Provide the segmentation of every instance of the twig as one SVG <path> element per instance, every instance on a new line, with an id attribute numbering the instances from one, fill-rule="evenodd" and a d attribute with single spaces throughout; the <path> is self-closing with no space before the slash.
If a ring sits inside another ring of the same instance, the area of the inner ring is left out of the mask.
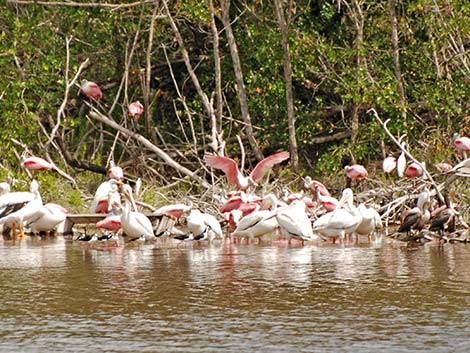
<path id="1" fill-rule="evenodd" d="M 423 172 L 427 179 L 432 185 L 436 192 L 438 198 L 439 198 L 440 202 L 444 203 L 444 199 L 440 191 L 438 185 L 434 181 L 432 177 L 423 164 L 416 159 L 403 145 L 401 142 L 403 136 L 399 139 L 395 138 L 395 136 L 391 133 L 387 127 L 387 125 L 390 120 L 391 119 L 387 119 L 384 123 L 380 118 L 377 113 L 375 109 L 371 108 L 368 112 L 372 112 L 374 116 L 382 126 L 384 130 L 387 134 L 392 140 L 408 158 L 414 162 L 422 168 Z"/>

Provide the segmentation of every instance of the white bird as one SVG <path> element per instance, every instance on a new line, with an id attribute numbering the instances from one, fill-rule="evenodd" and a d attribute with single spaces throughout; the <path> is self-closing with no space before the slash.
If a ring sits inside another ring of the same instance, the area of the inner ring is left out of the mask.
<path id="1" fill-rule="evenodd" d="M 313 231 L 319 233 L 323 236 L 331 238 L 339 237 L 342 240 L 346 234 L 351 234 L 357 229 L 362 220 L 362 217 L 357 209 L 353 204 L 353 194 L 352 189 L 348 188 L 343 190 L 343 194 L 338 206 L 334 211 L 325 214 L 316 220 L 313 224 Z M 347 205 L 348 209 L 344 208 L 343 205 Z"/>
<path id="2" fill-rule="evenodd" d="M 313 233 L 311 222 L 306 212 L 306 206 L 304 202 L 300 200 L 294 200 L 290 205 L 279 208 L 276 211 L 276 218 L 280 228 L 285 237 L 289 240 L 293 237 L 305 241 L 315 240 L 318 237 Z"/>
<path id="3" fill-rule="evenodd" d="M 190 233 L 190 239 L 195 240 L 206 240 L 221 239 L 223 238 L 223 234 L 220 223 L 214 216 L 210 214 L 204 213 L 197 209 L 191 209 L 191 210 L 187 218 L 187 227 Z"/>
<path id="4" fill-rule="evenodd" d="M 116 207 L 120 207 L 120 196 L 118 190 L 118 181 L 115 179 L 111 179 L 102 183 L 98 188 L 95 193 L 90 209 L 91 213 L 108 213 L 111 209 Z"/>
<path id="5" fill-rule="evenodd" d="M 8 227 L 12 229 L 12 236 L 16 238 L 16 227 L 19 226 L 19 235 L 24 237 L 23 223 L 37 219 L 43 215 L 42 204 L 42 199 L 39 192 L 39 185 L 36 180 L 33 180 L 30 185 L 30 192 L 13 192 L 0 196 L 0 224 Z"/>
<path id="6" fill-rule="evenodd" d="M 122 185 L 122 190 L 124 201 L 124 206 L 121 217 L 121 226 L 125 234 L 132 240 L 136 240 L 140 238 L 147 240 L 155 239 L 152 224 L 150 220 L 147 216 L 140 212 L 136 211 L 131 211 L 131 207 L 137 210 L 134 198 L 133 199 L 132 188 L 127 184 Z"/>
<path id="7" fill-rule="evenodd" d="M 28 227 L 32 233 L 46 232 L 46 234 L 55 229 L 55 227 L 66 219 L 68 211 L 63 207 L 57 204 L 53 203 L 48 203 L 42 206 L 42 212 L 43 214 L 40 218 L 32 220 L 26 223 L 26 227 Z"/>
<path id="8" fill-rule="evenodd" d="M 232 237 L 240 237 L 252 239 L 256 238 L 260 238 L 265 235 L 271 234 L 275 231 L 278 226 L 276 215 L 276 211 L 266 210 L 260 210 L 253 212 L 242 218 L 232 233 Z M 233 213 L 237 211 L 241 213 L 241 211 L 237 210 L 233 210 Z"/>
<path id="9" fill-rule="evenodd" d="M 358 207 L 358 209 L 362 217 L 361 223 L 358 226 L 355 232 L 359 235 L 367 235 L 370 240 L 370 235 L 374 232 L 376 228 L 382 228 L 382 223 L 380 215 L 374 208 L 368 207 L 361 203 Z"/>
<path id="10" fill-rule="evenodd" d="M 1 184 L 0 182 L 0 196 L 7 194 L 10 192 L 10 184 L 6 182 L 2 182 Z"/>

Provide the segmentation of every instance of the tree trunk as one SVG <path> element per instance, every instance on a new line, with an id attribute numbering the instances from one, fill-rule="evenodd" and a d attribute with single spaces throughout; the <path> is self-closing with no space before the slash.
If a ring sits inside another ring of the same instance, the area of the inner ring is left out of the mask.
<path id="1" fill-rule="evenodd" d="M 298 149 L 296 137 L 294 106 L 292 78 L 292 71 L 290 54 L 289 50 L 288 33 L 288 26 L 284 15 L 284 11 L 280 2 L 280 0 L 275 0 L 276 11 L 281 32 L 283 52 L 284 77 L 285 83 L 288 120 L 289 141 L 290 149 L 290 159 L 292 168 L 296 171 L 299 169 L 299 164 Z"/>
<path id="2" fill-rule="evenodd" d="M 395 0 L 389 0 L 389 11 L 391 26 L 392 55 L 394 67 L 394 75 L 397 82 L 397 88 L 399 96 L 400 102 L 400 108 L 403 121 L 406 127 L 406 106 L 405 108 L 406 100 L 403 84 L 400 64 L 399 57 L 399 48 L 398 27 L 396 15 L 395 10 Z"/>
<path id="3" fill-rule="evenodd" d="M 237 90 L 242 117 L 245 124 L 245 131 L 249 142 L 254 152 L 256 158 L 259 160 L 263 160 L 263 155 L 254 136 L 251 120 L 249 113 L 246 91 L 245 89 L 243 75 L 237 47 L 230 20 L 229 12 L 230 4 L 230 0 L 223 0 L 221 3 L 223 13 L 221 19 L 225 29 L 225 31 L 229 45 L 236 79 L 237 85 Z"/>

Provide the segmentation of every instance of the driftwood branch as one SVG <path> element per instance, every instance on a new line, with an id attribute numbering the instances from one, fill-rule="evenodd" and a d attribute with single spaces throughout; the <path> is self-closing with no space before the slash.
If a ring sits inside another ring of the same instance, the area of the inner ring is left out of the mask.
<path id="1" fill-rule="evenodd" d="M 404 144 L 391 133 L 388 128 L 387 125 L 391 119 L 387 119 L 384 123 L 380 118 L 376 110 L 372 108 L 368 112 L 372 112 L 374 116 L 383 128 L 384 130 L 391 139 L 400 149 L 407 157 L 421 167 L 426 178 L 431 184 L 436 192 L 438 198 L 439 198 L 440 202 L 445 203 L 444 198 L 440 192 L 440 188 L 435 182 L 430 174 L 427 170 L 425 166 L 414 157 L 404 146 Z"/>
<path id="2" fill-rule="evenodd" d="M 93 107 L 89 105 L 92 109 L 89 114 L 90 117 L 107 125 L 119 131 L 123 134 L 134 139 L 146 147 L 150 150 L 154 152 L 164 161 L 171 167 L 180 172 L 188 176 L 201 184 L 204 188 L 210 188 L 211 186 L 206 181 L 190 170 L 182 166 L 174 160 L 166 153 L 162 150 L 156 146 L 147 139 L 141 135 L 126 128 L 118 124 L 113 120 L 112 120 L 101 113 Z"/>

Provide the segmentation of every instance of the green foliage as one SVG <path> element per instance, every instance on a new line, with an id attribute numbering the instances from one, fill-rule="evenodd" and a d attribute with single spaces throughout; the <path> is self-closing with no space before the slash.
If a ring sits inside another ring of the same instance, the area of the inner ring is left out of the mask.
<path id="1" fill-rule="evenodd" d="M 419 140 L 429 127 L 448 138 L 455 131 L 470 133 L 467 115 L 470 95 L 467 44 L 470 38 L 470 4 L 454 0 L 442 4 L 421 0 L 396 4 L 396 12 L 398 28 L 401 78 L 396 77 L 392 52 L 389 1 L 362 1 L 363 34 L 361 45 L 357 45 L 357 9 L 348 2 L 340 4 L 326 0 L 313 2 L 301 0 L 284 9 L 289 27 L 288 33 L 295 104 L 296 132 L 303 166 L 313 165 L 319 173 L 340 173 L 346 161 L 354 159 L 365 164 L 380 158 L 382 153 L 376 140 L 385 139 L 386 145 L 391 144 L 367 110 L 374 107 L 383 119 L 391 118 L 389 128 L 397 135 L 406 132 Z M 143 81 L 146 66 L 152 4 L 121 9 L 26 5 L 0 5 L 0 82 L 2 159 L 17 164 L 14 148 L 21 152 L 12 137 L 26 144 L 34 152 L 40 152 L 47 138 L 41 131 L 39 123 L 51 130 L 49 118 L 55 119 L 65 88 L 65 38 L 72 38 L 70 49 L 70 75 L 75 74 L 80 64 L 88 58 L 90 64 L 80 76 L 104 85 L 103 111 L 110 109 L 118 92 L 117 104 L 111 115 L 118 123 L 126 119 L 126 106 L 131 100 L 143 100 Z M 257 140 L 266 152 L 289 148 L 287 111 L 282 49 L 276 13 L 272 2 L 235 3 L 231 4 L 230 15 L 244 77 L 250 114 Z M 159 17 L 154 26 L 154 39 L 151 56 L 150 108 L 152 128 L 158 128 L 159 140 L 183 150 L 192 137 L 191 120 L 199 143 L 206 143 L 210 125 L 204 106 L 190 78 L 168 20 Z M 170 3 L 170 7 L 203 90 L 213 99 L 215 92 L 214 58 L 208 1 L 184 0 Z M 73 86 L 63 125 L 67 143 L 76 158 L 103 164 L 114 141 L 114 130 L 94 128 L 86 121 L 87 107 L 76 98 L 78 90 Z M 223 114 L 233 119 L 223 119 L 228 151 L 240 151 L 235 135 L 243 135 L 240 111 L 232 60 L 223 26 L 217 21 L 220 37 L 220 51 L 224 105 Z M 354 145 L 348 139 L 319 145 L 312 144 L 311 139 L 350 129 L 351 107 L 358 107 L 360 126 Z M 124 91 L 119 89 L 130 48 L 135 44 Z M 125 159 L 130 153 L 129 147 L 117 146 L 115 151 Z M 72 192 L 69 203 L 80 207 L 81 198 Z M 405 98 L 403 103 L 398 88 L 400 83 L 404 85 Z M 220 3 L 214 1 L 215 11 L 220 15 Z M 146 135 L 142 120 L 137 130 Z M 173 69 L 170 73 L 165 53 Z M 436 156 L 446 156 L 434 151 Z"/>

